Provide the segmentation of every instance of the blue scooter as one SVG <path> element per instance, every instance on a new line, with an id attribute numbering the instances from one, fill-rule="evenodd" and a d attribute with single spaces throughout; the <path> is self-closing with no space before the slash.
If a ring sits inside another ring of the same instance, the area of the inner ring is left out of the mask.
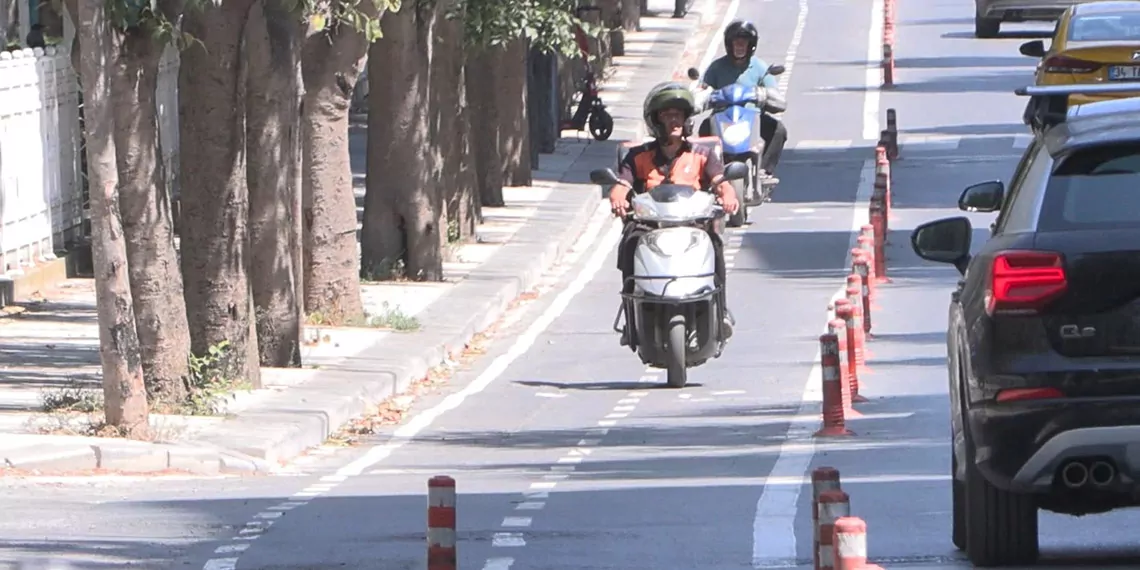
<path id="1" fill-rule="evenodd" d="M 742 206 L 729 218 L 727 226 L 741 227 L 748 221 L 748 209 L 766 202 L 779 180 L 771 176 L 760 176 L 759 163 L 765 144 L 759 129 L 760 113 L 781 113 L 787 106 L 780 95 L 761 86 L 751 86 L 737 83 L 715 90 L 709 90 L 707 101 L 697 112 L 712 111 L 707 120 L 711 123 L 711 131 L 721 142 L 724 163 L 741 162 L 748 167 L 749 175 L 745 179 L 732 182 Z M 780 75 L 786 70 L 783 65 L 771 65 L 763 77 Z M 690 68 L 687 73 L 688 77 L 695 81 L 700 79 L 700 72 L 695 68 Z"/>

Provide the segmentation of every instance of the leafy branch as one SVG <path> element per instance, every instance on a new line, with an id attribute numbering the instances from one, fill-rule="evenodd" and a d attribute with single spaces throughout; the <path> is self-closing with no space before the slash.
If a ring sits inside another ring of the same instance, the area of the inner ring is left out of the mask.
<path id="1" fill-rule="evenodd" d="M 587 35 L 596 36 L 601 32 L 601 27 L 584 21 L 576 15 L 577 0 L 458 0 L 448 11 L 447 18 L 463 18 L 466 42 L 473 47 L 493 47 L 503 45 L 524 36 L 533 46 L 544 52 L 553 52 L 569 57 L 577 56 L 576 30 L 579 26 Z"/>

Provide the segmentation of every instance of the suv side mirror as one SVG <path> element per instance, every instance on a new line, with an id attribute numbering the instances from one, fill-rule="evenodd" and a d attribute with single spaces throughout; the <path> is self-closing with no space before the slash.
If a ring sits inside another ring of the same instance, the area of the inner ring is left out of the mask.
<path id="1" fill-rule="evenodd" d="M 1034 40 L 1021 44 L 1019 49 L 1020 53 L 1026 56 L 1038 58 L 1044 57 L 1046 53 L 1046 49 L 1042 40 Z"/>
<path id="2" fill-rule="evenodd" d="M 930 261 L 952 264 L 958 269 L 960 273 L 964 274 L 969 260 L 973 229 L 968 217 L 954 217 L 928 222 L 917 227 L 911 234 L 911 243 L 913 251 L 921 258 Z"/>
<path id="3" fill-rule="evenodd" d="M 1004 184 L 999 179 L 986 182 L 975 184 L 964 189 L 958 201 L 959 210 L 970 212 L 992 212 L 1000 209 L 1004 195 Z"/>

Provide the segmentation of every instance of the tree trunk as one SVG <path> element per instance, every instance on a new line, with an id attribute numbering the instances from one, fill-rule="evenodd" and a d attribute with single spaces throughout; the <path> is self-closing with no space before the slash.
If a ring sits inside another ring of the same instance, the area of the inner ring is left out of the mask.
<path id="1" fill-rule="evenodd" d="M 505 186 L 531 186 L 532 176 L 530 149 L 530 130 L 529 126 L 527 78 L 529 43 L 526 38 L 519 38 L 507 44 L 498 69 L 497 102 L 500 125 L 499 141 L 502 148 L 502 163 Z"/>
<path id="2" fill-rule="evenodd" d="M 402 274 L 411 280 L 442 281 L 442 246 L 439 227 L 443 219 L 442 197 L 437 190 L 430 169 L 431 138 L 429 114 L 430 50 L 436 7 L 416 9 L 411 5 L 384 18 L 384 38 L 371 46 L 369 54 L 369 97 L 367 182 L 362 233 L 362 273 L 373 278 L 386 278 Z"/>
<path id="3" fill-rule="evenodd" d="M 368 51 L 368 40 L 345 24 L 330 32 L 313 35 L 305 41 L 302 65 L 305 91 L 302 116 L 303 134 L 302 140 L 304 209 L 305 301 L 307 312 L 320 315 L 327 321 L 338 324 L 354 321 L 363 316 L 356 234 L 357 220 L 349 146 L 349 113 L 353 92 Z M 373 10 L 374 2 L 362 2 L 357 6 L 362 10 Z"/>
<path id="4" fill-rule="evenodd" d="M 557 99 L 557 73 L 556 66 L 557 58 L 554 54 L 532 47 L 528 59 L 528 110 L 530 135 L 531 163 L 532 171 L 540 168 L 540 153 L 554 153 L 559 133 L 559 117 Z"/>
<path id="5" fill-rule="evenodd" d="M 498 83 L 496 75 L 504 50 L 500 45 L 469 52 L 465 70 L 465 77 L 470 137 L 478 137 L 478 144 L 473 139 L 468 141 L 474 149 L 474 173 L 481 206 L 492 207 L 501 207 L 505 205 L 503 197 L 504 175 L 500 137 L 501 131 L 499 118 L 497 93 Z"/>
<path id="6" fill-rule="evenodd" d="M 106 422 L 119 428 L 127 436 L 141 438 L 149 434 L 149 412 L 128 271 L 127 249 L 120 216 L 117 189 L 118 180 L 114 134 L 114 116 L 108 72 L 115 65 L 112 38 L 102 0 L 84 0 L 79 3 L 77 18 L 84 45 L 80 70 L 85 93 L 85 125 L 88 132 L 86 151 L 88 155 L 93 249 Z"/>
<path id="7" fill-rule="evenodd" d="M 472 234 L 474 226 L 470 204 L 473 199 L 471 188 L 463 186 L 462 171 L 465 157 L 460 123 L 467 118 L 462 114 L 463 100 L 463 85 L 464 41 L 462 20 L 439 17 L 436 22 L 436 27 L 431 54 L 430 72 L 431 115 L 435 124 L 432 128 L 434 154 L 440 161 L 438 168 L 438 194 L 446 200 L 446 223 L 441 225 L 445 231 L 444 242 L 457 241 Z"/>
<path id="8" fill-rule="evenodd" d="M 621 0 L 621 21 L 622 29 L 626 31 L 640 31 L 641 4 L 640 0 Z"/>
<path id="9" fill-rule="evenodd" d="M 127 250 L 130 283 L 143 367 L 152 404 L 180 404 L 187 395 L 185 380 L 189 373 L 188 360 L 190 341 L 182 277 L 174 241 L 171 201 L 161 158 L 156 91 L 159 64 L 163 46 L 146 31 L 133 31 L 122 38 L 122 51 L 111 76 L 115 127 L 114 132 L 119 178 L 119 198 Z"/>
<path id="10" fill-rule="evenodd" d="M 300 367 L 300 337 L 303 317 L 296 287 L 300 267 L 294 266 L 294 250 L 301 246 L 301 237 L 295 233 L 294 207 L 301 191 L 294 178 L 299 160 L 297 141 L 300 124 L 300 86 L 297 82 L 301 39 L 304 29 L 301 21 L 277 0 L 259 0 L 251 10 L 246 32 L 247 89 L 246 110 L 247 181 L 249 192 L 250 279 L 255 308 L 257 340 L 260 351 L 260 365 L 270 367 Z"/>
<path id="11" fill-rule="evenodd" d="M 179 79 L 181 168 L 181 256 L 193 352 L 200 354 L 225 340 L 231 344 L 220 370 L 227 379 L 242 379 L 260 388 L 260 374 L 256 334 L 252 334 L 252 305 L 248 269 L 248 191 L 245 176 L 245 107 L 242 38 L 253 0 L 227 0 L 218 7 L 208 3 L 185 14 L 182 30 L 203 42 L 183 52 Z"/>

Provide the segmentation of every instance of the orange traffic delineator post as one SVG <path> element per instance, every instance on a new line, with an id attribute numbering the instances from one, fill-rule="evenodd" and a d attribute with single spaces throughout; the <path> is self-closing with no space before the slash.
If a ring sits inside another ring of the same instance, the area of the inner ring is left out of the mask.
<path id="1" fill-rule="evenodd" d="M 843 392 L 840 380 L 838 340 L 835 334 L 827 334 L 819 336 L 821 360 L 823 403 L 822 409 L 823 427 L 814 434 L 817 437 L 824 436 L 849 436 L 855 434 L 846 428 L 843 401 Z"/>
<path id="2" fill-rule="evenodd" d="M 819 500 L 821 494 L 827 491 L 836 491 L 841 490 L 840 474 L 838 470 L 832 467 L 822 466 L 814 469 L 811 476 L 812 482 L 812 511 L 813 533 L 813 549 L 814 568 L 818 570 L 820 566 L 820 551 Z"/>
<path id="3" fill-rule="evenodd" d="M 456 489 L 455 480 L 448 476 L 434 476 L 428 482 L 427 539 L 427 570 L 456 570 L 457 562 L 456 518 Z"/>
<path id="4" fill-rule="evenodd" d="M 862 372 L 869 371 L 865 361 L 869 358 L 866 342 L 865 333 L 863 329 L 863 321 L 865 313 L 862 304 L 862 300 L 861 289 L 856 286 L 845 288 L 845 294 L 853 309 L 853 317 L 855 321 L 856 333 L 856 353 L 857 368 Z"/>
<path id="5" fill-rule="evenodd" d="M 855 349 L 856 345 L 856 328 L 853 307 L 848 299 L 840 299 L 835 304 L 837 318 L 844 320 L 846 336 L 845 343 L 845 362 L 847 370 L 847 377 L 849 384 L 849 390 L 852 395 L 852 400 L 856 402 L 866 401 L 858 395 L 861 384 L 859 377 L 858 363 Z"/>
<path id="6" fill-rule="evenodd" d="M 837 520 L 851 515 L 848 495 L 841 490 L 828 490 L 821 493 L 819 499 L 819 557 L 819 570 L 836 570 L 833 541 L 834 537 L 834 526 Z"/>
<path id="7" fill-rule="evenodd" d="M 897 115 L 896 110 L 892 108 L 888 108 L 886 113 L 887 131 L 888 135 L 887 144 L 887 149 L 888 153 L 887 158 L 892 161 L 900 158 L 900 152 L 898 136 L 897 119 Z"/>

